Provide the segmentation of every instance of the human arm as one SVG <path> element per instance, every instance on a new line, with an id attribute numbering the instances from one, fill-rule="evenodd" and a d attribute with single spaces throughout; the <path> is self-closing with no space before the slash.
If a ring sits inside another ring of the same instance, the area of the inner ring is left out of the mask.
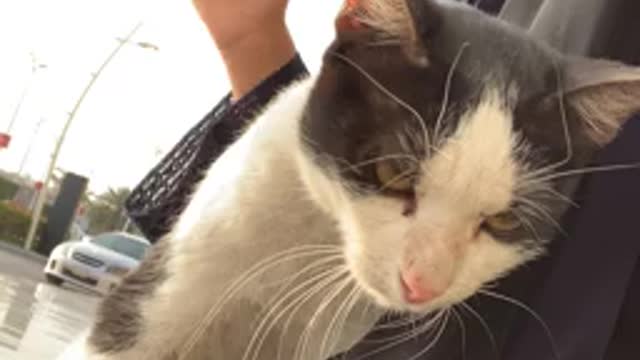
<path id="1" fill-rule="evenodd" d="M 233 99 L 240 99 L 294 57 L 295 53 L 295 47 L 285 23 L 285 14 L 288 0 L 194 0 L 194 5 L 217 47 L 226 67 L 231 84 Z"/>

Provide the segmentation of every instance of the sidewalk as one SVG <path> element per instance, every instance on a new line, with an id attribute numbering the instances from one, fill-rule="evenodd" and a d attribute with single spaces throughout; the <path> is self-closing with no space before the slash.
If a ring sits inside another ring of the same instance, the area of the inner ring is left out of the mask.
<path id="1" fill-rule="evenodd" d="M 47 258 L 37 253 L 24 250 L 24 249 L 17 246 L 4 241 L 0 241 L 0 251 L 7 252 L 20 256 L 39 263 L 43 265 L 46 264 Z"/>

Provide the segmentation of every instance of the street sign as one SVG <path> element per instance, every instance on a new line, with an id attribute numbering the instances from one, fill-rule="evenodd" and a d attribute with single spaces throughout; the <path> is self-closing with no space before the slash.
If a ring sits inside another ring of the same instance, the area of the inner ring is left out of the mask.
<path id="1" fill-rule="evenodd" d="M 3 149 L 8 148 L 11 140 L 11 135 L 8 135 L 10 134 L 0 132 L 0 149 Z"/>

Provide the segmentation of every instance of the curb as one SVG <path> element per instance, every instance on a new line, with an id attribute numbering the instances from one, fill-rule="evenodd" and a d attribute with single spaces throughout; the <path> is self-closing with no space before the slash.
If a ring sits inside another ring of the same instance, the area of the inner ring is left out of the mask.
<path id="1" fill-rule="evenodd" d="M 0 240 L 0 251 L 4 251 L 12 253 L 12 254 L 27 258 L 31 260 L 45 265 L 47 261 L 47 257 L 44 256 L 37 253 L 25 250 L 24 249 L 9 243 Z"/>

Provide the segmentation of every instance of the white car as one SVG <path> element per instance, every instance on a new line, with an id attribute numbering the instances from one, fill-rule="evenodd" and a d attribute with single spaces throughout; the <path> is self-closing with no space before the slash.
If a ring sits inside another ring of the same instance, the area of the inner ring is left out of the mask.
<path id="1" fill-rule="evenodd" d="M 60 244 L 51 253 L 44 270 L 47 281 L 53 284 L 58 285 L 67 282 L 95 291 L 101 294 L 107 294 L 115 288 L 126 274 L 137 268 L 150 245 L 149 240 L 126 233 L 106 233 L 93 237 L 86 237 L 79 241 L 71 241 Z"/>

